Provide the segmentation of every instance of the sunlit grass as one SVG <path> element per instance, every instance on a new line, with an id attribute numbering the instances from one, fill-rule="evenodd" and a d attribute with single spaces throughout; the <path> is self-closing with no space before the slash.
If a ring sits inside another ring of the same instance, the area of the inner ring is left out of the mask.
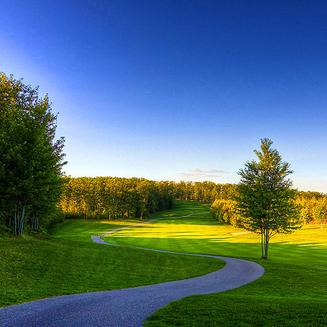
<path id="1" fill-rule="evenodd" d="M 90 235 L 102 234 L 111 229 L 138 224 L 135 228 L 120 231 L 106 239 L 122 244 L 182 252 L 203 253 L 238 257 L 257 261 L 265 267 L 266 273 L 262 278 L 238 289 L 223 293 L 190 297 L 167 306 L 148 320 L 146 326 L 326 326 L 327 288 L 327 230 L 314 225 L 306 226 L 293 234 L 276 236 L 273 240 L 270 249 L 270 259 L 266 261 L 260 259 L 259 236 L 240 229 L 217 224 L 210 214 L 209 207 L 192 202 L 178 202 L 173 210 L 155 214 L 152 218 L 164 219 L 142 225 L 136 221 L 107 221 L 77 220 L 67 221 L 54 229 L 51 237 L 47 239 L 28 238 L 19 240 L 4 238 L 0 239 L 0 305 L 20 302 L 47 296 L 135 286 L 188 277 L 202 274 L 222 266 L 219 262 L 207 259 L 155 253 L 122 247 L 118 248 L 99 245 L 90 243 Z"/>
<path id="2" fill-rule="evenodd" d="M 108 240 L 115 239 L 116 243 L 140 246 L 146 245 L 152 248 L 162 248 L 174 250 L 174 246 L 187 250 L 195 249 L 196 253 L 203 252 L 203 249 L 210 250 L 211 254 L 229 255 L 251 257 L 258 260 L 260 255 L 259 237 L 257 234 L 249 232 L 243 229 L 237 228 L 227 225 L 220 225 L 211 217 L 208 206 L 190 202 L 188 206 L 189 210 L 193 207 L 198 210 L 194 215 L 180 218 L 177 214 L 172 220 L 163 215 L 156 216 L 163 219 L 133 228 L 120 231 L 108 237 Z M 303 251 L 303 247 L 308 248 L 311 250 L 317 249 L 325 252 L 327 249 L 327 228 L 322 229 L 317 225 L 306 225 L 301 229 L 291 234 L 279 234 L 273 238 L 270 248 L 270 258 L 273 262 L 281 257 L 290 255 L 290 249 L 281 256 L 278 253 L 281 247 L 288 245 L 295 245 L 291 250 L 295 253 Z M 246 254 L 239 246 L 240 242 L 246 248 Z M 185 212 L 180 210 L 182 216 Z"/>
<path id="3" fill-rule="evenodd" d="M 263 265 L 267 273 L 261 278 L 253 283 L 236 290 L 219 294 L 191 297 L 168 306 L 149 320 L 147 326 L 277 326 L 327 326 L 327 317 L 326 313 L 327 303 L 327 228 L 322 230 L 316 225 L 308 225 L 292 234 L 282 234 L 273 238 L 270 248 L 270 259 L 266 261 L 260 259 L 260 248 L 258 235 L 231 226 L 219 225 L 211 217 L 208 206 L 191 203 L 182 203 L 183 210 L 194 208 L 197 215 L 178 219 L 167 219 L 129 230 L 125 230 L 111 236 L 107 240 L 114 239 L 117 243 L 129 245 L 183 252 L 203 253 L 237 257 L 253 260 Z"/>

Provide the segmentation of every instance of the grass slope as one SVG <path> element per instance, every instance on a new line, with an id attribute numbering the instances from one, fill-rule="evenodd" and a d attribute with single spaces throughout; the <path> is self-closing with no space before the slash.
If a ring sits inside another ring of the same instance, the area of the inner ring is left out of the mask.
<path id="1" fill-rule="evenodd" d="M 0 237 L 0 306 L 8 305 L 51 296 L 84 292 L 124 288 L 198 276 L 215 270 L 224 265 L 216 260 L 204 258 L 191 258 L 186 256 L 170 255 L 145 251 L 122 248 L 114 248 L 103 245 L 93 244 L 90 240 L 91 235 L 100 234 L 111 229 L 136 223 L 135 222 L 117 221 L 113 222 L 103 221 L 68 220 L 54 228 L 52 237 L 46 238 L 25 237 L 19 239 Z"/>
<path id="2" fill-rule="evenodd" d="M 178 207 L 179 213 L 195 211 L 198 215 L 176 220 L 170 219 L 170 214 L 166 215 L 167 219 L 138 228 L 122 231 L 109 237 L 119 243 L 154 248 L 197 253 L 206 253 L 244 258 L 255 261 L 263 265 L 266 270 L 266 274 L 258 280 L 241 288 L 223 293 L 200 296 L 193 296 L 171 304 L 160 310 L 146 322 L 145 327 L 164 326 L 327 326 L 327 229 L 322 230 L 316 225 L 307 226 L 293 234 L 281 235 L 274 238 L 270 248 L 270 257 L 268 261 L 260 260 L 260 249 L 258 236 L 240 229 L 219 225 L 211 218 L 208 206 L 190 202 L 182 202 Z"/>

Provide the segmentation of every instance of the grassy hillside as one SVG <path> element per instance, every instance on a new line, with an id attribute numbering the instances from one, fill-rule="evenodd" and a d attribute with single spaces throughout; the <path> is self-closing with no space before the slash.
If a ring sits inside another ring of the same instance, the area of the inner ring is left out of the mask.
<path id="1" fill-rule="evenodd" d="M 55 227 L 52 237 L 40 239 L 32 237 L 26 237 L 17 239 L 5 237 L 0 237 L 0 306 L 12 304 L 50 296 L 102 290 L 106 290 L 137 286 L 197 276 L 217 269 L 223 265 L 220 261 L 204 258 L 194 258 L 121 248 L 110 247 L 103 245 L 93 244 L 90 240 L 90 235 L 99 234 L 110 229 L 135 223 L 131 221 L 118 221 L 112 222 L 100 221 L 71 220 Z"/>
<path id="2" fill-rule="evenodd" d="M 293 234 L 276 236 L 271 245 L 270 252 L 270 258 L 267 262 L 259 259 L 260 255 L 259 239 L 257 235 L 229 226 L 217 225 L 210 215 L 208 206 L 190 202 L 180 204 L 178 211 L 186 214 L 193 210 L 197 215 L 176 220 L 170 219 L 167 213 L 167 219 L 138 228 L 122 231 L 109 237 L 119 243 L 139 246 L 197 253 L 206 253 L 245 258 L 258 262 L 265 267 L 266 273 L 263 277 L 253 283 L 235 290 L 224 293 L 201 296 L 194 296 L 174 303 L 161 310 L 147 321 L 146 326 L 278 326 L 327 326 L 327 320 L 327 228 L 322 230 L 316 225 L 307 226 Z"/>

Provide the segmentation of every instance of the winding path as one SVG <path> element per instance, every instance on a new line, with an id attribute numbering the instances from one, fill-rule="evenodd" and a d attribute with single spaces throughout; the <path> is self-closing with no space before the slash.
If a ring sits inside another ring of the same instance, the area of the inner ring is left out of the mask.
<path id="1" fill-rule="evenodd" d="M 179 253 L 163 250 L 158 250 L 136 247 L 132 247 L 144 250 L 167 253 L 214 258 L 222 260 L 226 263 L 223 268 L 199 277 L 139 287 L 117 290 L 86 293 L 54 297 L 12 306 L 0 309 L 0 327 L 7 327 L 46 327 L 73 326 L 80 327 L 89 326 L 95 327 L 99 326 L 120 327 L 139 327 L 148 316 L 169 303 L 191 295 L 215 293 L 230 290 L 252 282 L 264 274 L 264 268 L 256 263 L 245 260 L 211 255 L 184 253 Z M 101 237 L 125 229 L 144 225 L 145 223 L 135 225 L 112 230 L 100 236 L 92 236 L 93 242 L 114 246 L 120 246 L 103 241 Z"/>

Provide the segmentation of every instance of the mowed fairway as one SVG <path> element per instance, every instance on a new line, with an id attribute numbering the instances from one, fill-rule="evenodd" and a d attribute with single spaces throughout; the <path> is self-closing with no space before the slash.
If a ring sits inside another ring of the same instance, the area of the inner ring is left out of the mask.
<path id="1" fill-rule="evenodd" d="M 256 261 L 265 267 L 266 273 L 263 277 L 252 283 L 235 290 L 224 293 L 201 296 L 193 296 L 171 304 L 160 310 L 146 322 L 146 326 L 289 326 L 327 326 L 327 227 L 321 231 L 320 226 L 310 225 L 305 227 L 293 234 L 276 236 L 270 247 L 270 259 L 266 261 L 260 259 L 260 247 L 258 243 L 259 239 L 257 235 L 233 227 L 217 225 L 211 217 L 208 206 L 190 202 L 177 202 L 177 208 L 157 216 L 164 216 L 168 218 L 137 228 L 121 231 L 106 238 L 107 241 L 121 244 L 183 252 L 214 254 L 238 257 Z M 191 213 L 195 215 L 174 220 L 174 216 Z"/>
<path id="2" fill-rule="evenodd" d="M 135 221 L 112 221 L 68 220 L 54 228 L 52 235 L 47 238 L 24 237 L 18 239 L 7 237 L 0 237 L 0 306 L 4 306 L 47 297 L 51 296 L 103 290 L 108 290 L 132 287 L 198 276 L 218 269 L 223 266 L 222 262 L 214 259 L 204 258 L 194 258 L 183 256 L 155 253 L 147 251 L 110 247 L 92 243 L 90 236 L 102 233 L 111 229 L 135 224 Z"/>

